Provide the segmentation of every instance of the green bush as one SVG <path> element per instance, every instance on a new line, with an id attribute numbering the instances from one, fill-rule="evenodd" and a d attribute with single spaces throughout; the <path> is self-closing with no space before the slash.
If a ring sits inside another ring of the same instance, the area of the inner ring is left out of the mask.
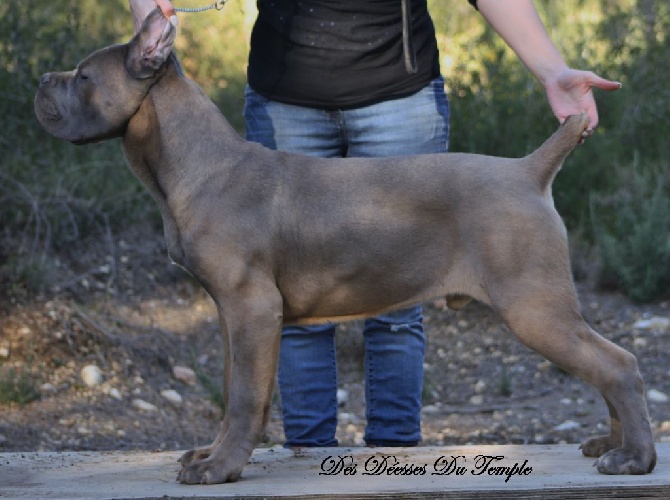
<path id="1" fill-rule="evenodd" d="M 638 165 L 629 170 L 618 170 L 621 188 L 613 196 L 593 196 L 591 202 L 592 219 L 597 243 L 603 263 L 603 274 L 614 276 L 622 288 L 634 301 L 645 302 L 670 293 L 670 176 L 660 168 L 655 171 L 641 171 Z"/>
<path id="2" fill-rule="evenodd" d="M 36 400 L 40 397 L 39 387 L 33 375 L 28 368 L 24 367 L 18 368 L 0 366 L 0 405 L 17 404 L 24 405 Z"/>
<path id="3" fill-rule="evenodd" d="M 79 148 L 51 137 L 39 126 L 33 112 L 33 100 L 40 75 L 48 71 L 72 69 L 80 59 L 97 46 L 115 42 L 125 35 L 120 29 L 117 11 L 126 4 L 121 0 L 101 3 L 90 1 L 56 0 L 45 2 L 29 1 L 0 3 L 0 113 L 2 120 L 0 142 L 0 284 L 9 283 L 11 288 L 41 288 L 47 280 L 49 256 L 52 251 L 110 224 L 138 213 L 146 213 L 148 199 L 124 164 L 123 156 L 118 141 Z"/>

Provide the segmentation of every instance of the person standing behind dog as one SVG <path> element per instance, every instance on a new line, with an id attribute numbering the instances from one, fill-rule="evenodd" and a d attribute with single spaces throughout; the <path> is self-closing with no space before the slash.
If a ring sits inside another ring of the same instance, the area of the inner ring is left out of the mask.
<path id="1" fill-rule="evenodd" d="M 434 26 L 425 0 L 258 0 L 258 14 L 251 37 L 245 111 L 247 139 L 274 149 L 323 157 L 377 157 L 446 152 L 449 129 L 449 108 L 440 69 Z M 366 404 L 367 425 L 364 440 L 370 446 L 414 446 L 421 440 L 420 418 L 425 340 L 420 305 L 364 321 Z M 283 328 L 278 376 L 287 447 L 337 446 L 337 374 L 333 324 Z M 490 23 L 544 86 L 551 109 L 561 123 L 571 114 L 587 113 L 591 122 L 585 136 L 590 135 L 599 121 L 591 86 L 613 91 L 621 86 L 592 73 L 569 68 L 547 34 L 531 0 L 468 0 Z M 155 1 L 167 16 L 172 7 L 168 0 L 130 0 L 152 9 Z"/>

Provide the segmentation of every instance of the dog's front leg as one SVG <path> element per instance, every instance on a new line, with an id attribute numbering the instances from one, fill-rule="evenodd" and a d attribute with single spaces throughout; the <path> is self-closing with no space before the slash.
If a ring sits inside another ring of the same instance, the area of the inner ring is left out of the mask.
<path id="1" fill-rule="evenodd" d="M 217 437 L 210 445 L 196 448 L 185 452 L 178 460 L 184 468 L 193 461 L 202 460 L 208 458 L 212 452 L 222 441 L 228 429 L 228 414 L 227 409 L 229 401 L 230 388 L 231 368 L 230 344 L 227 324 L 226 324 L 223 313 L 219 310 L 219 322 L 222 341 L 224 360 L 224 369 L 222 383 L 222 391 L 224 406 L 224 414 Z"/>
<path id="2" fill-rule="evenodd" d="M 200 455 L 207 458 L 191 457 L 190 461 L 184 463 L 178 478 L 180 482 L 190 484 L 211 484 L 237 481 L 253 450 L 262 437 L 268 418 L 277 365 L 282 319 L 282 299 L 275 285 L 265 280 L 259 280 L 235 289 L 234 293 L 227 293 L 220 299 L 215 296 L 219 306 L 219 313 L 228 333 L 227 357 L 228 393 L 225 419 L 219 436 L 210 449 Z"/>

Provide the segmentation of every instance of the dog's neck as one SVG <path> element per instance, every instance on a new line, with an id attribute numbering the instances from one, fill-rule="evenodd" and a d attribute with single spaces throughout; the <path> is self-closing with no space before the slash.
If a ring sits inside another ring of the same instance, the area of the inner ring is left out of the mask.
<path id="1" fill-rule="evenodd" d="M 133 172 L 155 199 L 163 216 L 164 228 L 169 252 L 174 261 L 180 264 L 181 247 L 173 213 L 190 204 L 199 191 L 213 175 L 226 176 L 228 169 L 239 162 L 239 157 L 244 154 L 244 141 L 229 124 L 218 109 L 196 84 L 184 76 L 174 54 L 168 60 L 162 69 L 163 75 L 152 85 L 137 111 L 129 121 L 123 139 L 123 145 L 126 158 Z M 189 176 L 182 175 L 185 168 L 189 168 Z M 188 157 L 188 165 L 183 164 Z M 197 144 L 192 140 L 197 137 Z M 169 200 L 166 193 L 170 193 Z"/>
<path id="2" fill-rule="evenodd" d="M 189 164 L 197 164 L 204 170 L 216 169 L 220 172 L 231 162 L 235 162 L 234 155 L 243 140 L 229 124 L 215 105 L 196 84 L 184 76 L 176 57 L 171 56 L 161 70 L 163 74 L 149 89 L 147 94 L 137 111 L 130 119 L 123 138 L 124 149 L 133 169 L 148 170 L 171 194 L 176 187 L 173 183 L 179 181 L 184 158 L 189 157 Z M 201 156 L 200 161 L 193 161 L 196 156 Z M 142 181 L 145 176 L 136 172 Z M 193 142 L 197 137 L 197 147 Z"/>

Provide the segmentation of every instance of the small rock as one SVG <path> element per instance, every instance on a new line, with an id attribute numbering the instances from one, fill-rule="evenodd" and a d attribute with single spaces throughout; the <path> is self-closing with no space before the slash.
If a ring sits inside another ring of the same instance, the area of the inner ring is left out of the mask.
<path id="1" fill-rule="evenodd" d="M 561 404 L 566 405 L 572 405 L 573 402 L 572 399 L 568 398 L 562 398 L 560 401 Z"/>
<path id="2" fill-rule="evenodd" d="M 5 358 L 5 359 L 9 357 L 9 351 L 8 347 L 3 346 L 1 347 L 0 348 L 0 358 Z"/>
<path id="3" fill-rule="evenodd" d="M 432 415 L 440 413 L 440 409 L 438 406 L 434 405 L 427 405 L 422 408 L 421 412 L 424 414 L 428 415 Z"/>
<path id="4" fill-rule="evenodd" d="M 93 365 L 87 365 L 82 369 L 80 373 L 82 380 L 86 386 L 90 387 L 94 387 L 102 384 L 103 380 L 103 376 L 101 370 L 97 366 Z"/>
<path id="5" fill-rule="evenodd" d="M 152 412 L 159 410 L 156 406 L 148 402 L 138 398 L 132 401 L 132 405 L 136 408 L 143 411 Z"/>
<path id="6" fill-rule="evenodd" d="M 109 395 L 115 399 L 120 400 L 122 399 L 122 396 L 120 392 L 117 388 L 111 388 L 109 391 Z"/>
<path id="7" fill-rule="evenodd" d="M 471 405 L 482 405 L 484 400 L 483 396 L 481 395 L 475 395 L 471 397 L 469 401 Z"/>
<path id="8" fill-rule="evenodd" d="M 342 412 L 338 414 L 338 420 L 343 424 L 356 424 L 360 422 L 360 420 L 355 414 Z M 356 430 L 355 425 L 354 426 L 354 430 Z"/>
<path id="9" fill-rule="evenodd" d="M 581 424 L 578 423 L 570 420 L 568 420 L 554 427 L 553 428 L 554 431 L 565 431 L 576 430 L 580 428 L 581 428 Z"/>
<path id="10" fill-rule="evenodd" d="M 195 372 L 191 369 L 187 367 L 183 366 L 173 366 L 173 376 L 178 380 L 188 385 L 195 385 L 197 378 Z"/>
<path id="11" fill-rule="evenodd" d="M 161 396 L 170 402 L 176 405 L 179 405 L 183 403 L 183 398 L 177 391 L 170 389 L 166 390 L 163 390 L 160 392 Z"/>
<path id="12" fill-rule="evenodd" d="M 5 436 L 1 434 L 0 435 L 0 445 L 1 445 L 7 442 L 7 440 L 6 436 Z"/>
<path id="13" fill-rule="evenodd" d="M 484 393 L 487 387 L 487 383 L 482 380 L 479 380 L 474 386 L 474 390 L 476 394 L 480 394 Z"/>
<path id="14" fill-rule="evenodd" d="M 658 316 L 653 316 L 655 317 L 645 319 L 641 319 L 637 321 L 633 324 L 633 328 L 645 330 L 665 330 L 670 329 L 670 318 Z"/>
<path id="15" fill-rule="evenodd" d="M 654 389 L 650 389 L 647 393 L 647 399 L 652 402 L 656 402 L 661 403 L 667 402 L 670 398 L 664 393 L 658 390 Z"/>
<path id="16" fill-rule="evenodd" d="M 338 389 L 337 392 L 337 399 L 338 405 L 342 405 L 346 403 L 348 401 L 349 397 L 349 392 L 346 390 L 342 389 Z"/>
<path id="17" fill-rule="evenodd" d="M 646 347 L 648 343 L 646 339 L 641 337 L 636 337 L 633 341 L 633 345 L 638 348 Z"/>
<path id="18" fill-rule="evenodd" d="M 40 388 L 41 392 L 47 394 L 53 394 L 57 393 L 58 389 L 52 384 L 47 382 L 47 383 L 42 384 Z"/>
<path id="19" fill-rule="evenodd" d="M 347 433 L 354 434 L 357 430 L 357 429 L 356 425 L 350 424 L 348 425 L 347 425 L 346 429 L 345 429 Z"/>

